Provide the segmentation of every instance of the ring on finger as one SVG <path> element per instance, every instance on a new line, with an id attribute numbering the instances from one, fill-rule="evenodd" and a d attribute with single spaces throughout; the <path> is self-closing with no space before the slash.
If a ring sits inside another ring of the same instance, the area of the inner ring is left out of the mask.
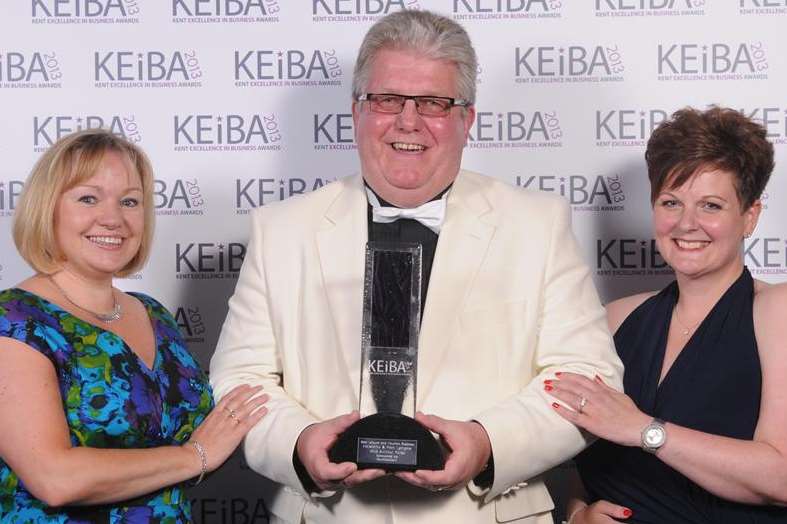
<path id="1" fill-rule="evenodd" d="M 579 406 L 578 409 L 578 413 L 582 414 L 584 409 L 588 403 L 588 399 L 584 396 L 580 396 Z"/>
<path id="2" fill-rule="evenodd" d="M 237 415 L 235 410 L 233 409 L 229 409 L 228 411 L 229 417 L 235 420 L 237 420 Z"/>

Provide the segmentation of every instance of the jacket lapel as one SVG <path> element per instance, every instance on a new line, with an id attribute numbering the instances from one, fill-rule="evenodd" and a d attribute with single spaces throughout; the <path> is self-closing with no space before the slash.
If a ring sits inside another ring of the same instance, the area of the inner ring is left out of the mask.
<path id="1" fill-rule="evenodd" d="M 323 225 L 318 231 L 316 237 L 323 283 L 335 328 L 336 342 L 339 347 L 338 356 L 343 359 L 356 397 L 357 406 L 360 386 L 362 305 L 365 246 L 367 238 L 367 203 L 361 176 L 354 176 L 337 182 L 345 186 L 325 212 Z M 327 380 L 334 380 L 340 377 L 331 377 Z"/>
<path id="2" fill-rule="evenodd" d="M 419 359 L 417 383 L 417 402 L 419 409 L 430 390 L 440 370 L 440 363 L 446 355 L 451 334 L 456 332 L 459 315 L 465 307 L 466 299 L 472 288 L 476 276 L 486 256 L 490 242 L 496 229 L 493 210 L 485 195 L 485 189 L 480 179 L 460 172 L 448 197 L 446 216 L 439 238 L 432 269 L 428 294 L 419 339 Z"/>

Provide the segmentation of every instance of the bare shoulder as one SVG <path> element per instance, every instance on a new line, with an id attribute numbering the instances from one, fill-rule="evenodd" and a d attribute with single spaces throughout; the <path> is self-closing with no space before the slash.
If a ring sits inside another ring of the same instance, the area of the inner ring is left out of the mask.
<path id="1" fill-rule="evenodd" d="M 784 320 L 784 314 L 787 309 L 787 283 L 771 284 L 760 281 L 755 279 L 754 288 L 755 293 L 754 296 L 753 313 L 755 325 L 758 337 L 766 331 L 769 332 L 776 331 L 780 333 L 787 333 L 787 326 Z"/>
<path id="2" fill-rule="evenodd" d="M 787 308 L 787 284 L 766 284 L 755 281 L 755 290 L 753 308 L 754 331 L 760 362 L 763 383 L 760 419 L 757 432 L 761 434 L 765 431 L 763 424 L 764 419 L 777 422 L 770 430 L 782 436 L 784 425 L 787 419 L 784 415 L 787 398 L 785 394 L 785 385 L 787 385 L 787 331 L 787 322 L 785 322 L 785 312 Z"/>
<path id="3" fill-rule="evenodd" d="M 0 401 L 4 400 L 10 386 L 16 383 L 24 383 L 29 385 L 29 379 L 35 376 L 39 379 L 49 373 L 54 373 L 54 366 L 48 358 L 29 345 L 21 341 L 10 337 L 0 336 Z"/>
<path id="4" fill-rule="evenodd" d="M 42 275 L 34 275 L 25 279 L 18 283 L 13 287 L 34 293 L 38 294 L 43 287 L 43 282 L 46 277 Z"/>
<path id="5" fill-rule="evenodd" d="M 646 300 L 659 292 L 657 291 L 650 291 L 624 297 L 611 302 L 606 305 L 606 313 L 608 326 L 611 333 L 614 334 L 626 318 L 640 305 Z"/>

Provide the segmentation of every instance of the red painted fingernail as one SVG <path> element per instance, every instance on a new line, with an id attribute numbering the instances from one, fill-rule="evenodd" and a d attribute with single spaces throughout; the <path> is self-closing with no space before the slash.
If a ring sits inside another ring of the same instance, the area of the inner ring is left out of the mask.
<path id="1" fill-rule="evenodd" d="M 554 389 L 551 385 L 545 385 L 544 388 L 546 391 L 550 391 Z"/>
<path id="2" fill-rule="evenodd" d="M 556 376 L 558 377 L 562 375 L 562 372 L 556 372 L 555 375 Z"/>
<path id="3" fill-rule="evenodd" d="M 553 401 L 552 406 L 553 408 L 557 409 L 561 406 L 558 403 L 554 402 Z"/>
<path id="4" fill-rule="evenodd" d="M 548 380 L 544 380 L 544 384 L 548 385 L 552 384 L 553 381 L 550 379 L 546 379 Z"/>
<path id="5" fill-rule="evenodd" d="M 623 516 L 626 518 L 628 518 L 632 516 L 633 514 L 632 510 L 627 508 L 623 510 Z"/>

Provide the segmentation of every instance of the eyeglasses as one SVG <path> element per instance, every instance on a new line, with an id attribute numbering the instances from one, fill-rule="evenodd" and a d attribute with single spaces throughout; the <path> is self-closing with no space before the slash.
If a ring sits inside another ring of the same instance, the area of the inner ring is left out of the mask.
<path id="1" fill-rule="evenodd" d="M 371 110 L 378 113 L 394 114 L 398 114 L 402 112 L 407 100 L 413 100 L 418 114 L 422 116 L 438 117 L 447 116 L 453 106 L 466 107 L 472 104 L 469 101 L 455 98 L 434 96 L 415 96 L 387 93 L 367 93 L 358 96 L 357 101 L 368 101 Z"/>

